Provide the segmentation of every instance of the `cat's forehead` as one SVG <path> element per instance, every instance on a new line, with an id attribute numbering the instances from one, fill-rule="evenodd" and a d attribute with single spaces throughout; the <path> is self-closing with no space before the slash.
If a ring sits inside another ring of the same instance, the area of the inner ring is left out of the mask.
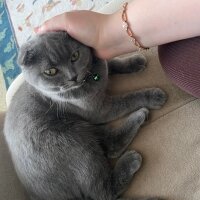
<path id="1" fill-rule="evenodd" d="M 18 60 L 19 65 L 28 66 L 46 62 L 49 63 L 55 63 L 66 62 L 70 58 L 73 53 L 77 51 L 82 52 L 85 56 L 88 55 L 89 49 L 84 45 L 72 38 L 65 32 L 51 32 L 39 35 L 38 35 L 34 38 L 22 46 L 19 53 Z"/>
<path id="2" fill-rule="evenodd" d="M 35 39 L 33 43 L 38 46 L 42 46 L 47 48 L 47 50 L 50 48 L 57 48 L 66 47 L 73 46 L 71 45 L 78 43 L 70 37 L 66 32 L 49 32 L 51 33 L 47 33 L 40 35 L 38 35 Z"/>
<path id="3" fill-rule="evenodd" d="M 42 35 L 39 35 L 38 38 L 36 38 L 35 44 L 33 44 L 38 51 L 48 59 L 49 58 L 55 57 L 57 59 L 62 60 L 66 58 L 71 55 L 71 54 L 75 49 L 80 48 L 80 47 L 79 43 L 70 37 L 67 33 L 63 32 L 55 32 L 51 33 L 46 33 Z"/>
<path id="4" fill-rule="evenodd" d="M 63 32 L 63 31 L 61 32 L 48 32 L 43 34 L 37 35 L 37 38 L 40 39 L 40 42 L 44 42 L 45 40 L 54 41 L 70 41 L 71 37 L 66 33 L 68 32 Z"/>
<path id="5" fill-rule="evenodd" d="M 71 54 L 71 52 L 77 49 L 81 49 L 83 46 L 82 44 L 72 38 L 65 32 L 49 32 L 51 33 L 46 33 L 42 35 L 39 35 L 37 39 L 36 37 L 36 46 L 42 54 L 46 52 L 50 53 L 56 51 L 57 51 L 60 56 L 61 56 L 62 53 L 62 56 L 69 54 Z"/>

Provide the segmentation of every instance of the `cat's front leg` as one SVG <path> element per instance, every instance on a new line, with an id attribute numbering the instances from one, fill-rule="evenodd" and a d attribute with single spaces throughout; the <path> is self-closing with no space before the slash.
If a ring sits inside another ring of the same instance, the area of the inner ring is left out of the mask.
<path id="1" fill-rule="evenodd" d="M 140 167 L 142 162 L 142 158 L 140 154 L 133 150 L 125 152 L 121 157 L 120 157 L 115 166 L 112 175 L 111 183 L 113 187 L 113 194 L 117 196 L 115 197 L 118 197 L 126 190 L 132 179 L 134 174 L 137 172 Z"/>
<path id="2" fill-rule="evenodd" d="M 116 158 L 120 156 L 126 149 L 136 135 L 138 131 L 138 130 L 141 126 L 146 120 L 148 116 L 149 111 L 145 108 L 142 108 L 130 114 L 125 120 L 121 126 L 116 128 L 112 128 L 108 125 L 105 126 L 105 133 L 106 133 L 103 140 L 104 145 L 106 149 L 106 153 L 109 158 Z"/>
<path id="3" fill-rule="evenodd" d="M 139 169 L 141 165 L 142 161 L 142 158 L 140 154 L 133 150 L 125 152 L 121 157 L 120 157 L 115 166 L 112 173 L 111 180 L 112 187 L 114 196 L 115 196 L 116 200 L 162 200 L 162 199 L 154 197 L 152 198 L 119 198 L 127 188 L 129 185 L 134 175 Z"/>
<path id="4" fill-rule="evenodd" d="M 136 55 L 124 58 L 115 58 L 111 60 L 107 61 L 108 62 L 108 66 L 109 74 L 121 73 L 133 73 L 137 72 L 142 71 L 146 68 L 147 61 L 145 57 L 141 54 L 136 54 Z"/>
<path id="5" fill-rule="evenodd" d="M 155 197 L 151 198 L 146 198 L 148 197 L 144 198 L 117 198 L 117 200 L 163 200 L 163 199 Z"/>
<path id="6" fill-rule="evenodd" d="M 150 89 L 145 89 L 133 92 L 128 94 L 116 96 L 105 96 L 105 98 L 96 111 L 96 117 L 91 120 L 95 123 L 104 123 L 112 121 L 118 119 L 123 116 L 139 109 L 143 107 L 145 107 L 149 109 L 159 109 L 166 102 L 167 98 L 167 97 L 166 93 L 162 90 L 158 88 L 148 88 Z"/>

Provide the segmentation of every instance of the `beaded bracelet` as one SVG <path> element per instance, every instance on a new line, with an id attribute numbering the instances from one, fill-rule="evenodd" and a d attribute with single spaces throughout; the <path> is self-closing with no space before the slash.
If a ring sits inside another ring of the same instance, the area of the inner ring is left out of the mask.
<path id="1" fill-rule="evenodd" d="M 139 48 L 139 52 L 141 50 L 147 50 L 150 48 L 142 46 L 136 39 L 130 27 L 127 17 L 127 10 L 128 2 L 127 2 L 123 5 L 123 9 L 122 14 L 123 27 L 126 31 L 128 35 L 131 39 L 131 40 L 134 44 L 136 46 Z"/>

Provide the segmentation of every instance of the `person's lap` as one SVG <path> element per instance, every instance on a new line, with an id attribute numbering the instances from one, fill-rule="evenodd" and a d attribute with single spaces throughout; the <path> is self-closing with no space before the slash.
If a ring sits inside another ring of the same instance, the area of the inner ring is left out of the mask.
<path id="1" fill-rule="evenodd" d="M 168 77 L 178 86 L 182 89 L 196 97 L 200 98 L 200 37 L 196 37 L 194 38 L 188 39 L 175 42 L 159 46 L 158 51 L 161 64 Z"/>

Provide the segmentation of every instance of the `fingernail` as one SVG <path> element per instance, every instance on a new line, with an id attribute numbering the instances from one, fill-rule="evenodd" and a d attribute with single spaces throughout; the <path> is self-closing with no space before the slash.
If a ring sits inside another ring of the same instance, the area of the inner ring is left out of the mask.
<path id="1" fill-rule="evenodd" d="M 41 26 L 34 28 L 35 33 L 43 33 L 44 31 L 44 26 Z"/>
<path id="2" fill-rule="evenodd" d="M 34 30 L 35 34 L 36 33 L 39 31 L 40 27 L 35 27 Z"/>

